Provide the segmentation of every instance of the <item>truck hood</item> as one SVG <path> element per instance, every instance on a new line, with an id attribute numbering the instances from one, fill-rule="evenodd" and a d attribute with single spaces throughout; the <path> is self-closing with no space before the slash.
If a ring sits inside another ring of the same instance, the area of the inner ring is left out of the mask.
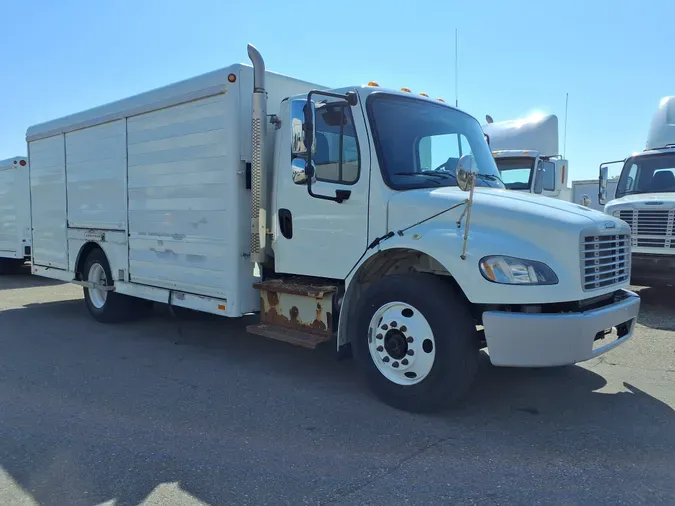
<path id="1" fill-rule="evenodd" d="M 556 223 L 555 228 L 572 228 L 579 229 L 595 223 L 603 223 L 607 221 L 619 221 L 600 212 L 586 207 L 552 198 L 518 191 L 489 188 L 476 188 L 474 192 L 474 202 L 472 212 L 472 222 L 484 221 L 494 227 L 499 222 L 509 222 L 522 225 L 540 226 L 551 231 L 552 223 Z M 470 195 L 456 187 L 445 187 L 434 189 L 419 189 L 396 193 L 390 198 L 388 213 L 390 231 L 405 228 L 463 201 Z M 460 207 L 447 213 L 456 220 L 465 206 Z"/>
<path id="2" fill-rule="evenodd" d="M 661 193 L 646 193 L 629 195 L 613 200 L 605 205 L 605 212 L 609 213 L 618 208 L 640 208 L 644 206 L 655 209 L 675 206 L 675 192 L 665 192 Z"/>

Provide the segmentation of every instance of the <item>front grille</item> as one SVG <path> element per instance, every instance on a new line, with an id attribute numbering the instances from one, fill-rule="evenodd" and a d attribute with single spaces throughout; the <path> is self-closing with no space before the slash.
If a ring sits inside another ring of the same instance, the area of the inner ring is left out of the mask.
<path id="1" fill-rule="evenodd" d="M 600 235 L 588 236 L 583 239 L 582 256 L 582 282 L 584 291 L 603 288 L 627 281 L 630 276 L 630 258 L 631 253 L 630 236 L 626 234 L 620 235 Z"/>
<path id="2" fill-rule="evenodd" d="M 662 209 L 655 210 L 649 209 L 636 209 L 632 210 L 621 210 L 613 214 L 628 223 L 631 228 L 632 246 L 637 247 L 660 248 L 671 248 L 671 242 L 673 235 L 673 225 L 675 217 L 675 209 L 668 210 Z"/>

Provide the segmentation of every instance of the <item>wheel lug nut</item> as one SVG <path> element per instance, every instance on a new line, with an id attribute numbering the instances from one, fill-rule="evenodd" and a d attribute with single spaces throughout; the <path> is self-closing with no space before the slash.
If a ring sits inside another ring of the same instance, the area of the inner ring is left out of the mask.
<path id="1" fill-rule="evenodd" d="M 390 325 L 392 328 L 396 328 L 397 327 L 397 323 L 396 321 L 392 321 L 390 324 Z"/>
<path id="2" fill-rule="evenodd" d="M 397 368 L 399 367 L 399 363 L 396 361 L 395 360 L 392 364 L 392 367 Z"/>
<path id="3" fill-rule="evenodd" d="M 400 331 L 405 333 L 407 331 L 407 327 L 404 325 L 400 327 Z"/>
<path id="4" fill-rule="evenodd" d="M 383 335 L 382 334 L 378 334 L 377 333 L 376 338 L 379 340 L 383 339 Z"/>
<path id="5" fill-rule="evenodd" d="M 413 356 L 414 354 L 414 350 L 410 349 L 406 351 L 408 356 Z"/>
<path id="6" fill-rule="evenodd" d="M 404 358 L 401 362 L 401 364 L 405 366 L 409 364 L 409 360 Z"/>
<path id="7" fill-rule="evenodd" d="M 385 349 L 381 346 L 379 346 L 376 348 L 378 352 L 381 352 Z"/>
<path id="8" fill-rule="evenodd" d="M 386 324 L 382 325 L 381 328 L 382 330 L 386 330 L 388 329 L 388 325 Z"/>
<path id="9" fill-rule="evenodd" d="M 388 356 L 385 356 L 382 360 L 384 361 L 382 362 L 388 363 L 390 360 Z"/>
<path id="10" fill-rule="evenodd" d="M 407 342 L 409 343 L 413 343 L 414 341 L 413 337 L 411 336 L 409 337 L 407 337 Z"/>

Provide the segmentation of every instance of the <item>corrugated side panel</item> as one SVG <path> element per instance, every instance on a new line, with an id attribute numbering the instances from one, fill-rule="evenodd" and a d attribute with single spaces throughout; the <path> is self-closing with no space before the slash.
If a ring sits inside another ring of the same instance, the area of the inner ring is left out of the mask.
<path id="1" fill-rule="evenodd" d="M 126 230 L 126 124 L 125 120 L 118 120 L 66 134 L 67 191 L 68 201 L 68 227 L 73 228 L 87 228 L 117 230 Z"/>
<path id="2" fill-rule="evenodd" d="M 237 233 L 241 203 L 238 199 L 237 184 L 242 183 L 238 164 L 236 93 L 227 93 L 129 118 L 127 123 L 128 157 L 130 257 L 131 281 L 180 290 L 201 295 L 236 299 L 237 262 L 241 254 Z M 236 313 L 236 300 L 229 300 L 227 313 Z"/>
<path id="3" fill-rule="evenodd" d="M 13 167 L 7 168 L 0 167 L 0 257 L 4 257 L 9 256 L 14 257 L 19 247 L 19 236 L 17 210 L 16 202 L 17 192 L 16 178 L 17 174 L 17 169 Z"/>
<path id="4" fill-rule="evenodd" d="M 63 269 L 67 269 L 66 208 L 65 158 L 64 139 L 63 134 L 29 143 L 29 158 L 31 186 L 31 202 L 33 233 L 33 249 L 34 261 L 35 265 L 48 266 Z"/>

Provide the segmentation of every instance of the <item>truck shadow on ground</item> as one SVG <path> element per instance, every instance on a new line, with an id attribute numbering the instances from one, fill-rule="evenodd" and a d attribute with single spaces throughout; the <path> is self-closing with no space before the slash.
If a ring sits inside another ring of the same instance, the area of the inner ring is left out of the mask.
<path id="1" fill-rule="evenodd" d="M 353 360 L 337 361 L 331 344 L 311 351 L 245 334 L 246 319 L 232 320 L 180 310 L 174 319 L 160 305 L 147 320 L 108 327 L 91 321 L 81 300 L 33 305 L 1 312 L 0 399 L 4 407 L 0 417 L 0 466 L 41 504 L 97 504 L 114 499 L 117 506 L 140 504 L 159 484 L 177 482 L 187 494 L 211 504 L 224 503 L 222 483 L 228 484 L 231 503 L 256 502 L 255 497 L 288 497 L 289 490 L 299 490 L 294 502 L 323 502 L 397 471 L 405 461 L 409 466 L 431 452 L 440 452 L 449 467 L 462 466 L 479 480 L 489 462 L 499 472 L 511 472 L 517 458 L 533 461 L 532 475 L 554 455 L 557 461 L 578 466 L 580 457 L 598 464 L 584 468 L 587 480 L 607 480 L 606 469 L 599 463 L 612 462 L 612 468 L 631 465 L 636 455 L 648 455 L 657 476 L 672 474 L 672 449 L 675 445 L 675 413 L 669 405 L 619 378 L 609 385 L 605 376 L 579 366 L 556 369 L 508 369 L 492 367 L 486 355 L 481 358 L 479 380 L 462 406 L 439 414 L 423 415 L 400 412 L 383 405 L 368 392 L 360 380 Z M 327 455 L 340 455 L 331 463 L 333 476 L 328 488 L 316 486 L 325 479 Z M 21 329 L 21 340 L 9 335 L 6 329 Z"/>
<path id="2" fill-rule="evenodd" d="M 53 286 L 65 284 L 65 282 L 57 280 L 31 275 L 31 264 L 25 264 L 19 268 L 14 272 L 4 274 L 0 274 L 0 291 L 5 290 L 20 289 L 47 286 Z"/>
<path id="3" fill-rule="evenodd" d="M 675 331 L 675 288 L 671 287 L 663 287 L 657 288 L 647 287 L 639 290 L 641 302 L 640 314 L 638 318 L 638 323 L 656 329 L 670 331 Z"/>

